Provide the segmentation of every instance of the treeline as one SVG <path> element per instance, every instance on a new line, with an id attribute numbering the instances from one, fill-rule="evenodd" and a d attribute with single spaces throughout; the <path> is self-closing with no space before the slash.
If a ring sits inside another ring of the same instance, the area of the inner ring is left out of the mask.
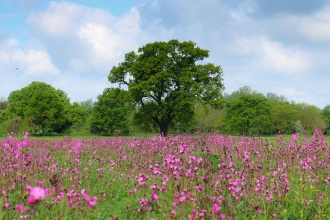
<path id="1" fill-rule="evenodd" d="M 211 110 L 211 114 L 205 116 L 199 120 L 199 126 L 207 130 L 214 129 L 222 132 L 222 133 L 238 135 L 255 135 L 259 134 L 264 135 L 271 135 L 280 133 L 285 134 L 299 133 L 312 134 L 316 128 L 321 129 L 324 133 L 329 134 L 330 116 L 330 105 L 328 105 L 323 109 L 321 109 L 316 106 L 305 103 L 297 103 L 293 100 L 289 101 L 286 97 L 272 93 L 263 94 L 252 90 L 249 86 L 244 86 L 230 94 L 223 94 L 227 105 L 221 110 Z"/>
<path id="2" fill-rule="evenodd" d="M 199 62 L 209 57 L 209 51 L 198 47 L 193 41 L 180 42 L 174 39 L 167 42 L 157 42 L 149 43 L 125 55 L 124 61 L 112 67 L 108 78 L 109 82 L 118 84 L 119 88 L 107 88 L 97 98 L 96 102 L 88 100 L 79 103 L 75 102 L 71 103 L 67 93 L 42 82 L 33 82 L 24 88 L 12 92 L 7 99 L 1 99 L 0 120 L 0 133 L 27 131 L 38 134 L 91 133 L 102 135 L 126 135 L 143 132 L 161 133 L 165 136 L 169 134 L 205 132 L 216 130 L 225 134 L 241 135 L 270 134 L 281 133 L 290 134 L 296 132 L 312 133 L 316 127 L 329 134 L 330 110 L 330 105 L 321 110 L 315 106 L 304 103 L 296 103 L 273 93 L 265 95 L 244 86 L 231 94 L 223 94 L 224 87 L 221 67 L 210 63 L 200 64 Z M 123 91 L 122 86 L 128 89 Z"/>
<path id="3" fill-rule="evenodd" d="M 129 92 L 119 88 L 107 88 L 97 98 L 95 102 L 91 99 L 80 102 L 71 103 L 67 93 L 43 82 L 32 82 L 31 84 L 19 90 L 11 92 L 8 98 L 0 98 L 0 133 L 5 134 L 12 132 L 16 133 L 26 131 L 36 134 L 86 134 L 90 133 L 101 135 L 128 135 L 132 133 L 147 132 L 155 133 L 159 132 L 159 128 L 150 121 L 143 121 L 144 117 L 138 114 L 140 106 L 135 103 Z M 322 130 L 326 133 L 330 133 L 330 104 L 323 109 L 304 103 L 296 103 L 274 93 L 263 94 L 252 90 L 249 86 L 244 86 L 230 94 L 224 94 L 225 104 L 222 109 L 217 110 L 207 106 L 195 104 L 193 117 L 187 119 L 183 117 L 179 120 L 172 123 L 168 130 L 169 134 L 205 132 L 217 131 L 225 134 L 242 135 L 270 135 L 279 133 L 286 134 L 291 134 L 296 132 L 310 134 L 317 128 Z"/>

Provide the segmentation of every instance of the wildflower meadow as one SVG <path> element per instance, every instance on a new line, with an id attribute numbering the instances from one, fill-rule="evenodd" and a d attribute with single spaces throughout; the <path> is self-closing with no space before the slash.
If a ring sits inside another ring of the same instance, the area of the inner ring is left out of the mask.
<path id="1" fill-rule="evenodd" d="M 205 134 L 197 136 L 186 136 L 142 138 L 123 138 L 119 137 L 106 139 L 96 138 L 91 140 L 66 138 L 62 140 L 43 141 L 29 139 L 27 132 L 22 139 L 12 138 L 10 134 L 7 139 L 0 142 L 0 171 L 0 200 L 1 206 L 0 219 L 169 219 L 322 219 L 330 219 L 330 148 L 322 133 L 317 129 L 311 138 L 305 138 L 294 133 L 291 140 L 283 141 L 280 135 L 274 143 L 260 138 L 223 136 L 219 134 Z"/>

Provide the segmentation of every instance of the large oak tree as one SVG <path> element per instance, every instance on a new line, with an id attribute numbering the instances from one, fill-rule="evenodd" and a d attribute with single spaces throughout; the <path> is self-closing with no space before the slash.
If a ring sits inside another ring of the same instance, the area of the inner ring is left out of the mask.
<path id="1" fill-rule="evenodd" d="M 137 53 L 133 52 L 127 53 L 124 61 L 117 66 L 113 67 L 108 78 L 110 82 L 127 85 L 128 89 L 132 96 L 139 106 L 137 114 L 140 120 L 136 120 L 145 123 L 151 123 L 158 126 L 162 134 L 166 136 L 170 125 L 177 121 L 183 123 L 192 119 L 194 112 L 194 105 L 198 104 L 209 105 L 215 108 L 219 108 L 223 105 L 224 101 L 222 93 L 224 86 L 222 82 L 222 71 L 221 67 L 210 63 L 203 64 L 200 62 L 209 56 L 209 51 L 197 47 L 195 43 L 190 41 L 179 42 L 178 40 L 171 40 L 168 42 L 158 42 L 150 43 L 138 49 Z"/>

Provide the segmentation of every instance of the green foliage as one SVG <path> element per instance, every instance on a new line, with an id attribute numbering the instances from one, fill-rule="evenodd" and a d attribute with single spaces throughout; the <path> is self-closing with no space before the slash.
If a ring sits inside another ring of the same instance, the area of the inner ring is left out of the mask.
<path id="1" fill-rule="evenodd" d="M 281 95 L 280 96 L 274 93 L 270 93 L 270 92 L 266 94 L 266 97 L 268 101 L 273 102 L 277 102 L 288 103 L 288 102 L 287 98 Z"/>
<path id="2" fill-rule="evenodd" d="M 205 106 L 198 105 L 195 109 L 195 113 L 196 127 L 202 132 L 209 132 L 213 130 L 213 129 L 223 131 L 223 128 L 221 124 L 221 120 L 223 119 L 225 112 L 222 108 L 221 110 L 211 108 L 210 106 Z"/>
<path id="3" fill-rule="evenodd" d="M 35 89 L 33 94 L 29 101 L 25 111 L 25 116 L 33 118 L 33 122 L 37 125 L 41 127 L 42 133 L 44 133 L 46 127 L 56 129 L 63 125 L 65 121 L 64 112 L 64 107 L 63 103 L 56 93 L 51 90 Z"/>
<path id="4" fill-rule="evenodd" d="M 156 132 L 158 127 L 157 123 L 152 119 L 152 115 L 147 113 L 149 109 L 149 104 L 147 103 L 145 103 L 144 108 L 137 106 L 135 111 L 133 115 L 132 116 L 132 125 L 135 130 L 139 132 L 150 132 L 148 133 Z M 150 107 L 150 111 L 152 110 Z"/>
<path id="5" fill-rule="evenodd" d="M 271 123 L 271 117 L 270 106 L 266 98 L 261 96 L 244 95 L 231 102 L 227 106 L 227 112 L 224 119 L 230 128 L 230 131 L 235 134 L 243 134 L 247 135 L 252 133 L 256 134 L 258 132 L 262 133 L 266 131 Z"/>
<path id="6" fill-rule="evenodd" d="M 57 89 L 57 90 L 50 85 L 43 82 L 33 82 L 22 89 L 11 92 L 8 98 L 9 105 L 7 117 L 12 118 L 18 116 L 24 119 L 27 119 L 31 117 L 34 118 L 35 125 L 40 127 L 43 134 L 46 129 L 48 132 L 52 131 L 61 130 L 62 126 L 65 125 L 66 119 L 66 114 L 68 111 L 70 104 L 69 99 L 64 91 Z"/>
<path id="7" fill-rule="evenodd" d="M 28 99 L 32 96 L 28 90 L 24 89 L 21 90 L 16 90 L 10 93 L 8 98 L 8 102 L 10 103 L 8 110 L 9 108 L 9 117 L 11 118 L 15 116 L 19 116 L 24 118 L 24 115 L 25 109 L 28 103 Z"/>
<path id="8" fill-rule="evenodd" d="M 304 128 L 305 132 L 309 133 L 313 133 L 316 128 L 320 129 L 321 130 L 325 130 L 327 126 L 325 121 L 323 119 L 321 114 L 321 110 L 317 107 L 313 105 L 311 105 L 304 103 L 300 103 L 302 104 L 297 104 L 297 107 L 300 111 L 300 116 L 299 120 L 300 120 Z"/>
<path id="9" fill-rule="evenodd" d="M 78 102 L 74 102 L 70 107 L 68 112 L 67 115 L 68 121 L 72 126 L 73 129 L 78 132 L 81 131 L 84 126 L 84 123 L 85 125 L 88 114 L 88 109 L 85 108 L 81 106 Z"/>
<path id="10" fill-rule="evenodd" d="M 3 97 L 1 97 L 0 100 L 0 110 L 4 110 L 8 108 L 9 104 L 7 100 Z"/>
<path id="11" fill-rule="evenodd" d="M 299 118 L 299 112 L 295 106 L 287 102 L 276 101 L 272 101 L 271 104 L 272 124 L 272 130 L 276 132 L 276 133 L 279 132 L 283 134 L 291 134 L 295 132 L 295 124 L 296 122 Z"/>
<path id="12" fill-rule="evenodd" d="M 85 108 L 86 110 L 87 108 L 88 114 L 89 115 L 91 114 L 93 109 L 94 103 L 92 99 L 88 99 L 84 101 L 82 101 L 79 103 L 81 107 Z"/>
<path id="13" fill-rule="evenodd" d="M 301 134 L 305 133 L 304 132 L 304 129 L 300 120 L 297 120 L 295 124 L 295 127 L 296 133 Z"/>
<path id="14" fill-rule="evenodd" d="M 166 136 L 168 129 L 176 124 L 173 122 L 187 123 L 193 119 L 194 111 L 194 104 L 199 103 L 203 105 L 209 105 L 216 108 L 220 108 L 223 104 L 223 100 L 222 91 L 224 87 L 222 83 L 222 71 L 220 66 L 216 66 L 210 63 L 196 65 L 197 61 L 203 60 L 209 56 L 209 52 L 198 47 L 192 42 L 180 42 L 177 40 L 172 40 L 168 42 L 158 42 L 150 43 L 138 49 L 138 53 L 130 52 L 125 55 L 125 61 L 121 63 L 117 66 L 113 67 L 108 78 L 111 83 L 126 84 L 135 101 L 140 105 L 136 114 L 141 118 L 148 123 L 157 125 L 162 133 Z"/>
<path id="15" fill-rule="evenodd" d="M 9 104 L 7 100 L 5 98 L 1 97 L 0 100 L 0 124 L 9 118 L 8 115 L 8 110 Z"/>
<path id="16" fill-rule="evenodd" d="M 20 117 L 16 117 L 14 118 L 5 120 L 1 122 L 0 123 L 0 134 L 4 134 L 6 135 L 11 132 L 12 132 L 15 134 L 20 134 L 24 131 L 29 131 L 29 129 L 30 129 L 28 120 L 25 120 Z"/>
<path id="17" fill-rule="evenodd" d="M 322 110 L 321 112 L 321 116 L 324 121 L 326 124 L 327 134 L 329 134 L 330 132 L 329 133 L 330 129 L 329 130 L 330 126 L 330 105 L 326 105 Z"/>
<path id="18" fill-rule="evenodd" d="M 108 88 L 104 90 L 103 94 L 98 96 L 98 100 L 95 104 L 93 110 L 91 122 L 91 129 L 93 133 L 103 133 L 113 135 L 115 130 L 119 130 L 120 134 L 128 133 L 130 113 L 132 112 L 133 108 L 133 101 L 130 95 L 127 91 L 117 88 Z"/>
<path id="19" fill-rule="evenodd" d="M 6 120 L 8 119 L 8 109 L 0 109 L 0 123 L 1 123 Z"/>
<path id="20" fill-rule="evenodd" d="M 237 91 L 235 91 L 230 94 L 225 94 L 225 96 L 224 96 L 227 103 L 231 102 L 238 99 L 243 96 L 249 95 L 253 96 L 257 96 L 264 97 L 263 94 L 251 89 L 249 86 L 242 86 L 244 87 L 240 87 Z"/>

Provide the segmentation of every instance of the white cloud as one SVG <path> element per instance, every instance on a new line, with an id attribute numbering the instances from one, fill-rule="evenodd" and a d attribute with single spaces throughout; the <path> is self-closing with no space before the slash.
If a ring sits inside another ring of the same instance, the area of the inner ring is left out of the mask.
<path id="1" fill-rule="evenodd" d="M 254 65 L 257 61 L 258 65 L 253 67 L 263 69 L 275 69 L 281 72 L 288 73 L 294 73 L 305 70 L 309 68 L 309 58 L 307 53 L 295 48 L 285 47 L 279 42 L 272 41 L 265 37 L 242 37 L 234 40 L 225 48 L 228 54 L 241 57 L 248 57 L 252 60 L 249 65 Z"/>
<path id="2" fill-rule="evenodd" d="M 21 64 L 21 69 L 22 67 L 25 74 L 26 75 L 33 75 L 44 76 L 48 77 L 51 75 L 58 75 L 60 71 L 53 65 L 47 53 L 43 51 L 37 51 L 33 50 L 25 51 L 26 52 L 19 50 L 13 54 L 15 57 L 14 61 L 16 61 Z"/>
<path id="3" fill-rule="evenodd" d="M 34 12 L 29 15 L 26 21 L 31 26 L 36 30 L 46 35 L 53 36 L 53 37 L 60 36 L 64 37 L 71 33 L 75 33 L 79 26 L 89 21 L 97 22 L 104 22 L 106 21 L 110 23 L 114 18 L 112 15 L 101 9 L 91 8 L 81 5 L 64 1 L 59 3 L 57 2 L 50 2 L 46 10 L 42 11 Z"/>
<path id="4" fill-rule="evenodd" d="M 79 38 L 88 43 L 90 46 L 91 51 L 93 51 L 94 55 L 100 58 L 105 59 L 109 61 L 118 61 L 119 56 L 122 59 L 124 58 L 120 56 L 121 56 L 123 52 L 128 51 L 139 46 L 135 42 L 133 36 L 128 36 L 119 32 L 113 30 L 105 25 L 92 23 L 88 23 L 79 29 L 78 34 Z"/>
<path id="5" fill-rule="evenodd" d="M 273 42 L 264 38 L 262 39 L 261 40 L 261 47 L 264 52 L 264 61 L 267 66 L 271 68 L 275 68 L 281 71 L 286 72 L 292 72 L 292 73 L 306 70 L 308 67 L 308 58 L 300 51 L 296 49 L 286 48 L 284 48 L 281 44 L 277 42 Z"/>
<path id="6" fill-rule="evenodd" d="M 102 74 L 108 74 L 112 66 L 116 65 L 124 59 L 124 54 L 137 49 L 140 45 L 138 42 L 142 37 L 139 23 L 140 19 L 139 13 L 134 7 L 127 13 L 120 17 L 115 17 L 104 10 L 86 7 L 81 5 L 67 2 L 51 2 L 46 10 L 39 12 L 35 12 L 29 15 L 27 22 L 40 37 L 46 42 L 52 41 L 51 45 L 47 43 L 46 47 L 51 56 L 55 57 L 56 61 L 63 71 L 67 70 L 89 72 L 96 72 Z"/>
<path id="7" fill-rule="evenodd" d="M 290 32 L 295 32 L 299 34 L 303 37 L 311 41 L 318 42 L 330 42 L 330 7 L 327 7 L 313 14 L 308 16 L 304 16 L 290 15 L 283 17 L 282 22 L 283 26 Z"/>
<path id="8" fill-rule="evenodd" d="M 78 17 L 81 12 L 80 7 L 77 7 L 76 4 L 72 4 L 64 2 L 61 4 L 54 2 L 50 2 L 49 6 L 46 11 L 36 12 L 30 14 L 27 19 L 27 23 L 39 31 L 49 35 L 62 35 L 71 30 L 74 26 L 74 21 L 76 17 Z M 65 7 L 61 6 L 65 5 Z"/>
<path id="9" fill-rule="evenodd" d="M 0 65 L 1 69 L 10 70 L 16 69 L 23 73 L 24 76 L 38 76 L 46 78 L 50 76 L 59 74 L 59 70 L 53 65 L 47 52 L 40 50 L 25 50 L 20 47 L 20 42 L 16 39 L 10 39 L 3 43 L 0 47 L 0 60 L 1 64 Z"/>

